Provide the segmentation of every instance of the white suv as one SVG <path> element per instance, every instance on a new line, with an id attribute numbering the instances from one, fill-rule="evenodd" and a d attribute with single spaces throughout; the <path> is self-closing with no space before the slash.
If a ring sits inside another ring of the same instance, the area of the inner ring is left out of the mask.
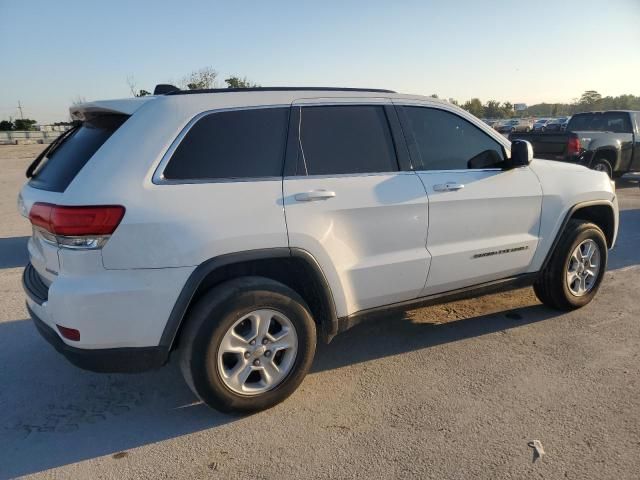
<path id="1" fill-rule="evenodd" d="M 531 145 L 520 140 L 512 143 L 468 113 L 444 101 L 382 90 L 311 88 L 181 91 L 165 86 L 153 96 L 73 105 L 71 115 L 81 122 L 34 161 L 19 199 L 20 210 L 34 225 L 24 277 L 28 308 L 41 334 L 74 364 L 92 370 L 110 372 L 136 371 L 162 366 L 175 350 L 190 388 L 207 404 L 224 411 L 248 411 L 267 408 L 286 398 L 301 383 L 313 360 L 317 337 L 326 342 L 371 313 L 389 309 L 408 309 L 465 296 L 533 284 L 540 301 L 558 309 L 585 306 L 597 293 L 618 228 L 618 209 L 614 186 L 605 174 L 572 164 L 532 159 Z"/>

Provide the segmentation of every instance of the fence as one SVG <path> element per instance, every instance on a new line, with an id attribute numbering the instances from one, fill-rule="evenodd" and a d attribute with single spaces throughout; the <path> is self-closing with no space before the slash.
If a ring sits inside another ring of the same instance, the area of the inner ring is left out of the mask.
<path id="1" fill-rule="evenodd" d="M 46 144 L 50 143 L 61 134 L 61 131 L 0 131 L 0 145 L 40 144 Z"/>

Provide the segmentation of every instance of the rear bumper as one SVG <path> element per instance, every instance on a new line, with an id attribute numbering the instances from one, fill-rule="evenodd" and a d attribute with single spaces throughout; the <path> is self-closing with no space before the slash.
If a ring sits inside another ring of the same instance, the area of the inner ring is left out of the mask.
<path id="1" fill-rule="evenodd" d="M 37 329 L 44 339 L 73 364 L 83 369 L 97 372 L 116 373 L 130 373 L 144 371 L 161 367 L 167 362 L 169 354 L 168 348 L 158 346 L 158 347 L 115 348 L 105 349 L 85 349 L 73 347 L 64 343 L 58 334 L 35 314 L 31 308 L 27 305 L 28 312 L 32 318 Z"/>

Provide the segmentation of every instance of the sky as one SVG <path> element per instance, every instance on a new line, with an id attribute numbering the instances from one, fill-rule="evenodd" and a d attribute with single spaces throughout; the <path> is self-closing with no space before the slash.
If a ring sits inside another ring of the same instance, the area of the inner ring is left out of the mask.
<path id="1" fill-rule="evenodd" d="M 474 97 L 517 103 L 570 102 L 590 88 L 611 96 L 628 93 L 640 96 L 640 0 L 422 1 L 250 1 L 224 1 L 158 0 L 150 1 L 0 0 L 0 120 L 20 116 L 16 107 L 21 101 L 24 116 L 45 123 L 68 120 L 68 107 L 78 99 L 94 100 L 130 96 L 127 78 L 133 78 L 138 89 L 152 90 L 157 83 L 179 82 L 186 74 L 207 66 L 219 72 L 220 83 L 230 75 L 244 76 L 263 86 L 336 86 L 386 88 L 405 93 L 432 95 L 464 101 Z"/>

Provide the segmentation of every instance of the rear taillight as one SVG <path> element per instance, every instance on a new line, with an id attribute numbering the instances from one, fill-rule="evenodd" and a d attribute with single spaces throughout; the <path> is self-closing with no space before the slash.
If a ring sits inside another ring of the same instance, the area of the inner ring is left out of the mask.
<path id="1" fill-rule="evenodd" d="M 33 226 L 41 230 L 43 237 L 48 241 L 57 243 L 60 247 L 67 248 L 84 249 L 101 248 L 115 230 L 124 216 L 125 208 L 121 206 L 110 205 L 106 206 L 62 206 L 38 202 L 33 205 L 29 213 L 29 218 Z"/>
<path id="2" fill-rule="evenodd" d="M 581 143 L 578 137 L 571 136 L 568 140 L 567 147 L 567 155 L 576 155 L 581 153 L 582 148 Z"/>

